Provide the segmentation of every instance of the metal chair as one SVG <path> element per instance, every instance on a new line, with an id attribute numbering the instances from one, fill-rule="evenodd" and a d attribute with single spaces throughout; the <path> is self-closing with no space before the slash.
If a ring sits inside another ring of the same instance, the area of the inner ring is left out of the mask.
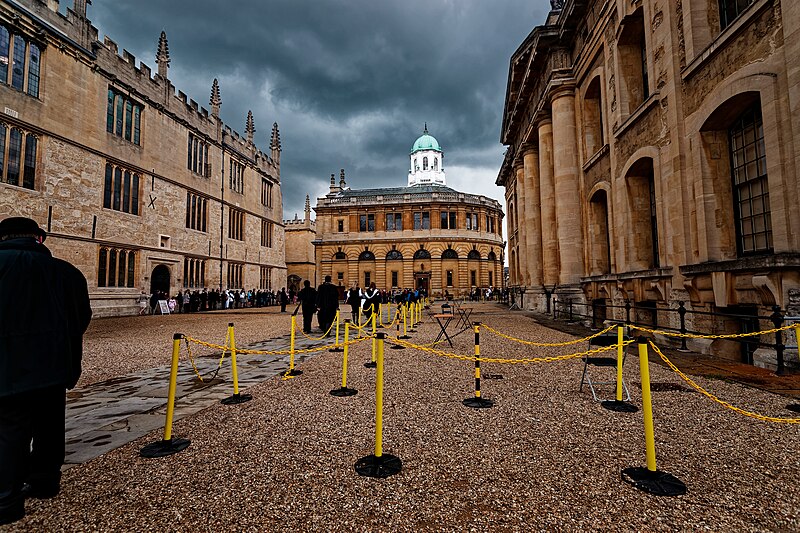
<path id="1" fill-rule="evenodd" d="M 616 386 L 616 371 L 617 363 L 616 352 L 613 356 L 605 355 L 610 352 L 601 352 L 601 354 L 583 356 L 584 366 L 580 384 L 579 391 L 582 391 L 584 383 L 588 384 L 595 401 L 604 401 L 604 398 L 599 398 L 597 394 L 596 386 L 607 385 L 612 385 Z M 612 346 L 617 344 L 618 340 L 617 331 L 612 330 L 604 334 L 594 338 L 589 341 L 589 347 L 596 346 Z M 600 381 L 593 379 L 589 370 L 590 366 L 600 368 L 609 368 L 613 371 L 611 380 L 607 381 Z M 624 401 L 630 401 L 630 395 L 623 378 L 622 384 L 625 395 Z M 628 353 L 623 350 L 623 366 Z M 624 341 L 631 340 L 626 335 Z"/>

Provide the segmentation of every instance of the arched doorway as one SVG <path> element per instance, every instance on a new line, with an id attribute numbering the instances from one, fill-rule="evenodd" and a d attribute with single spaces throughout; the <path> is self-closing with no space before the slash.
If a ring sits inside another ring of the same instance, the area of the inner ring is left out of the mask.
<path id="1" fill-rule="evenodd" d="M 287 277 L 287 290 L 292 290 L 296 293 L 300 291 L 301 280 L 300 276 L 296 275 L 297 274 L 293 274 Z"/>
<path id="2" fill-rule="evenodd" d="M 158 265 L 152 270 L 150 281 L 151 281 L 150 288 L 151 295 L 157 291 L 169 295 L 170 293 L 170 284 L 171 276 L 169 268 L 164 265 Z"/>

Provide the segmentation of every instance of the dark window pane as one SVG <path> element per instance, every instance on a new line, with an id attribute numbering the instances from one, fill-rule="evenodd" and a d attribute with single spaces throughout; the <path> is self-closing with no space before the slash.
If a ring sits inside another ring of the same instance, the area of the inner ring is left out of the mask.
<path id="1" fill-rule="evenodd" d="M 116 268 L 117 250 L 109 250 L 108 275 L 108 286 L 112 287 L 116 286 L 115 281 Z"/>
<path id="2" fill-rule="evenodd" d="M 133 108 L 131 101 L 127 100 L 125 104 L 125 133 L 124 138 L 130 141 L 132 137 Z"/>
<path id="3" fill-rule="evenodd" d="M 423 212 L 422 215 L 422 229 L 430 229 L 430 213 L 428 212 Z"/>
<path id="4" fill-rule="evenodd" d="M 115 171 L 114 181 L 113 202 L 112 208 L 115 210 L 120 210 L 121 197 L 122 175 L 122 171 L 120 168 L 116 168 Z"/>
<path id="5" fill-rule="evenodd" d="M 456 221 L 456 212 L 450 212 L 449 215 L 450 221 L 449 225 L 450 229 L 455 229 L 457 228 Z"/>
<path id="6" fill-rule="evenodd" d="M 113 91 L 109 89 L 108 91 L 107 112 L 107 131 L 113 134 L 114 124 L 114 95 Z"/>
<path id="7" fill-rule="evenodd" d="M 0 181 L 3 181 L 4 172 L 5 168 L 5 158 L 6 134 L 7 130 L 4 125 L 0 124 Z M 0 29 L 2 29 L 1 25 Z"/>
<path id="8" fill-rule="evenodd" d="M 192 197 L 191 193 L 187 193 L 186 209 L 185 222 L 185 226 L 188 228 L 192 227 L 191 226 L 191 197 Z"/>
<path id="9" fill-rule="evenodd" d="M 113 186 L 112 185 L 112 181 L 113 169 L 111 165 L 107 163 L 106 168 L 104 186 L 104 194 L 103 207 L 107 208 L 111 208 L 111 198 Z"/>
<path id="10" fill-rule="evenodd" d="M 127 287 L 134 287 L 135 262 L 135 252 L 131 251 L 132 252 L 128 252 L 127 267 Z"/>
<path id="11" fill-rule="evenodd" d="M 122 210 L 123 211 L 129 214 L 130 210 L 130 197 L 131 177 L 131 172 L 126 170 L 124 173 L 123 195 Z"/>
<path id="12" fill-rule="evenodd" d="M 13 61 L 12 68 L 12 85 L 15 89 L 22 90 L 24 82 L 24 74 L 25 52 L 26 44 L 24 39 L 20 35 L 15 35 L 13 40 L 14 42 Z"/>
<path id="13" fill-rule="evenodd" d="M 441 214 L 440 228 L 443 229 L 447 229 L 448 219 L 448 213 L 443 211 Z"/>
<path id="14" fill-rule="evenodd" d="M 140 105 L 134 107 L 133 140 L 134 144 L 140 145 L 141 109 Z"/>
<path id="15" fill-rule="evenodd" d="M 188 135 L 187 154 L 187 168 L 191 170 L 192 168 L 192 152 L 193 140 L 193 136 L 191 133 Z"/>
<path id="16" fill-rule="evenodd" d="M 107 267 L 107 249 L 103 248 L 99 251 L 98 270 L 98 287 L 106 287 Z"/>
<path id="17" fill-rule="evenodd" d="M 139 211 L 138 207 L 139 203 L 139 174 L 133 174 L 133 178 L 131 190 L 131 214 L 138 215 Z"/>
<path id="18" fill-rule="evenodd" d="M 118 136 L 122 136 L 123 128 L 123 119 L 124 99 L 120 95 L 116 95 L 116 123 L 115 134 Z"/>
<path id="19" fill-rule="evenodd" d="M 30 189 L 34 189 L 37 143 L 37 138 L 31 134 L 26 135 L 25 148 L 25 153 L 23 177 L 23 187 Z"/>
<path id="20" fill-rule="evenodd" d="M 10 41 L 10 34 L 6 28 L 0 25 L 0 83 L 8 83 L 8 69 L 10 61 L 9 55 Z"/>
<path id="21" fill-rule="evenodd" d="M 125 287 L 126 261 L 127 252 L 123 250 L 119 252 L 118 267 L 118 276 L 117 287 Z"/>
<path id="22" fill-rule="evenodd" d="M 30 95 L 38 98 L 39 94 L 40 64 L 40 51 L 37 45 L 31 43 L 29 47 L 28 85 L 27 92 Z"/>
<path id="23" fill-rule="evenodd" d="M 10 132 L 9 143 L 7 181 L 9 184 L 16 185 L 19 183 L 20 166 L 21 163 L 22 135 L 21 131 L 13 127 Z"/>

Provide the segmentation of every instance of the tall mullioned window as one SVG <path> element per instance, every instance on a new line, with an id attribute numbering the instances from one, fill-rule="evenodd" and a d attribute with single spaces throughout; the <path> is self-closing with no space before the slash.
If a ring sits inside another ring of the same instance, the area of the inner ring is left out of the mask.
<path id="1" fill-rule="evenodd" d="M 0 83 L 8 85 L 17 90 L 38 98 L 39 94 L 41 50 L 39 45 L 27 39 L 21 35 L 10 32 L 5 26 L 0 26 Z"/>
<path id="2" fill-rule="evenodd" d="M 193 258 L 185 258 L 184 263 L 183 286 L 187 288 L 200 288 L 205 287 L 205 281 L 206 261 L 201 259 Z"/>
<path id="3" fill-rule="evenodd" d="M 386 231 L 402 231 L 402 213 L 386 213 Z"/>
<path id="4" fill-rule="evenodd" d="M 109 88 L 107 95 L 107 132 L 131 142 L 137 145 L 141 145 L 141 119 L 143 111 L 143 105 L 137 102 L 113 88 Z"/>
<path id="5" fill-rule="evenodd" d="M 442 211 L 440 214 L 440 229 L 457 229 L 457 225 L 456 221 L 457 219 L 457 215 L 456 211 Z"/>
<path id="6" fill-rule="evenodd" d="M 244 287 L 243 270 L 243 265 L 236 263 L 228 263 L 227 268 L 227 287 L 230 289 L 239 289 Z"/>
<path id="7" fill-rule="evenodd" d="M 261 197 L 261 204 L 269 208 L 273 207 L 273 183 L 266 178 L 262 178 Z"/>
<path id="8" fill-rule="evenodd" d="M 359 220 L 359 231 L 364 232 L 375 232 L 375 214 L 361 214 Z"/>
<path id="9" fill-rule="evenodd" d="M 207 232 L 207 206 L 208 202 L 207 198 L 188 192 L 187 193 L 186 218 L 186 227 L 192 229 L 204 232 Z"/>
<path id="10" fill-rule="evenodd" d="M 479 231 L 479 226 L 478 217 L 477 213 L 467 213 L 466 218 L 466 229 L 468 230 Z"/>
<path id="11" fill-rule="evenodd" d="M 230 189 L 241 194 L 244 194 L 244 173 L 245 165 L 231 158 L 229 168 L 230 172 L 229 177 L 229 183 Z"/>
<path id="12" fill-rule="evenodd" d="M 273 222 L 266 220 L 261 220 L 261 246 L 264 247 L 272 248 L 273 244 L 273 236 L 274 226 Z"/>
<path id="13" fill-rule="evenodd" d="M 98 262 L 98 276 L 97 287 L 118 287 L 122 288 L 126 287 L 130 288 L 135 286 L 135 274 L 136 252 L 131 250 L 101 247 L 99 251 Z"/>
<path id="14" fill-rule="evenodd" d="M 723 30 L 729 26 L 745 9 L 755 2 L 755 0 L 719 0 L 720 26 L 721 30 Z"/>
<path id="15" fill-rule="evenodd" d="M 414 220 L 414 230 L 430 230 L 430 212 L 425 211 L 425 212 L 413 212 Z"/>
<path id="16" fill-rule="evenodd" d="M 244 241 L 244 212 L 231 208 L 229 212 L 228 237 L 235 240 Z"/>
<path id="17" fill-rule="evenodd" d="M 729 130 L 730 151 L 738 251 L 740 255 L 771 251 L 773 247 L 772 240 L 771 215 L 767 174 L 764 132 L 760 105 L 757 104 L 744 112 L 734 123 Z"/>
<path id="18" fill-rule="evenodd" d="M 188 135 L 187 160 L 187 168 L 193 172 L 204 177 L 210 177 L 209 146 L 207 142 L 190 131 Z"/>
<path id="19" fill-rule="evenodd" d="M 260 269 L 260 283 L 259 288 L 266 290 L 271 290 L 271 268 L 262 266 Z"/>
<path id="20" fill-rule="evenodd" d="M 106 163 L 105 172 L 104 184 L 103 207 L 135 215 L 139 215 L 139 186 L 140 178 L 139 174 L 111 163 Z"/>
<path id="21" fill-rule="evenodd" d="M 10 127 L 0 121 L 0 181 L 16 186 L 20 186 L 29 189 L 35 189 L 35 184 L 38 138 L 33 134 L 16 127 Z"/>

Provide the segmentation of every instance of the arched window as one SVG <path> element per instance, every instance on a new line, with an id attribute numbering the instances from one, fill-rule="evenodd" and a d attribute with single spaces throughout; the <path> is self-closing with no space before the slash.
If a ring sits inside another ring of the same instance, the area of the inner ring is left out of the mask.
<path id="1" fill-rule="evenodd" d="M 334 254 L 334 259 L 337 260 L 346 260 L 347 258 L 346 254 L 344 252 L 340 251 L 339 251 Z"/>
<path id="2" fill-rule="evenodd" d="M 433 162 L 433 169 L 434 171 L 438 171 L 438 158 L 434 157 Z"/>
<path id="3" fill-rule="evenodd" d="M 633 164 L 626 175 L 626 180 L 631 221 L 631 227 L 637 228 L 637 231 L 629 233 L 631 242 L 629 259 L 634 270 L 642 270 L 660 267 L 659 252 L 657 214 L 653 158 L 645 157 Z"/>
<path id="4" fill-rule="evenodd" d="M 491 251 L 490 251 L 487 257 L 488 260 L 491 261 L 496 261 L 497 259 L 495 252 Z"/>
<path id="5" fill-rule="evenodd" d="M 601 189 L 596 192 L 590 200 L 589 218 L 590 246 L 590 275 L 599 275 L 610 273 L 611 258 L 608 213 L 608 204 L 606 191 Z"/>
<path id="6" fill-rule="evenodd" d="M 414 255 L 414 259 L 431 259 L 431 257 L 430 252 L 424 249 L 420 249 L 416 251 Z"/>
<path id="7" fill-rule="evenodd" d="M 419 168 L 418 159 L 415 158 L 414 161 L 414 169 L 415 171 L 419 171 Z"/>
<path id="8" fill-rule="evenodd" d="M 600 77 L 596 76 L 589 84 L 584 94 L 583 111 L 584 135 L 584 150 L 586 158 L 590 158 L 599 150 L 603 147 L 604 143 L 602 116 L 602 103 Z"/>
<path id="9" fill-rule="evenodd" d="M 386 258 L 386 260 L 402 260 L 403 258 L 402 253 L 397 250 L 391 250 L 387 253 Z"/>
<path id="10" fill-rule="evenodd" d="M 452 248 L 448 248 L 442 252 L 442 254 L 441 258 L 444 259 L 458 259 L 458 253 L 454 250 Z"/>
<path id="11" fill-rule="evenodd" d="M 428 170 L 428 160 L 427 156 L 425 157 L 423 157 L 423 170 Z"/>
<path id="12" fill-rule="evenodd" d="M 471 260 L 480 260 L 481 258 L 480 253 L 475 249 L 469 251 L 468 255 L 468 259 Z"/>
<path id="13" fill-rule="evenodd" d="M 623 117 L 629 116 L 650 96 L 649 85 L 649 79 L 647 67 L 646 33 L 643 9 L 640 8 L 628 18 L 622 28 L 618 42 L 618 61 L 620 65 L 619 71 L 624 74 L 619 79 L 620 105 Z"/>
<path id="14" fill-rule="evenodd" d="M 368 250 L 363 251 L 359 256 L 359 261 L 374 261 L 375 257 L 374 253 Z"/>

